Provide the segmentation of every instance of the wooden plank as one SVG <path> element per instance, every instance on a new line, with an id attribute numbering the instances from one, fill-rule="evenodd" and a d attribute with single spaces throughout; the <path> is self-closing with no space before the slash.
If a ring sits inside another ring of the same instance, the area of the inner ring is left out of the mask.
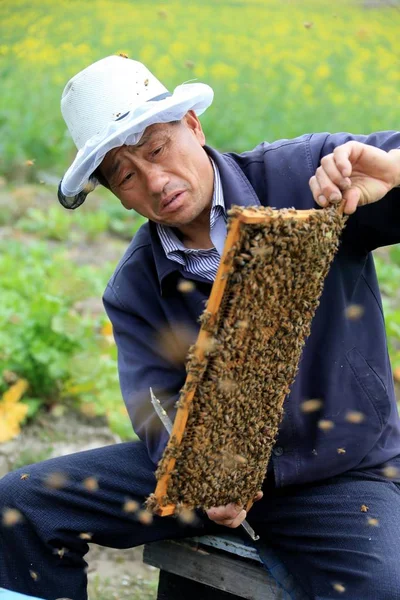
<path id="1" fill-rule="evenodd" d="M 190 579 L 185 578 L 163 570 L 160 570 L 157 596 L 157 600 L 176 600 L 180 599 L 189 600 L 242 600 L 239 596 L 228 593 Z"/>
<path id="2" fill-rule="evenodd" d="M 308 219 L 311 215 L 315 213 L 316 209 L 301 210 L 293 209 L 289 209 L 285 212 L 282 211 L 276 212 L 267 218 L 265 215 L 261 215 L 259 211 L 252 207 L 243 210 L 243 211 L 239 217 L 242 223 L 250 224 L 265 223 L 269 219 L 274 219 L 278 218 L 302 220 Z M 344 211 L 344 204 L 342 201 L 337 208 L 338 213 L 342 215 Z"/>
<path id="3" fill-rule="evenodd" d="M 233 558 L 225 552 L 220 552 L 211 548 L 206 549 L 197 545 L 193 545 L 187 542 L 161 541 L 145 545 L 143 558 L 144 562 L 168 572 L 176 574 L 248 600 L 284 600 L 283 590 L 279 588 L 277 583 L 271 578 L 263 567 L 251 560 L 242 559 L 237 557 Z"/>
<path id="4" fill-rule="evenodd" d="M 262 562 L 255 547 L 246 545 L 237 534 L 221 534 L 217 536 L 213 535 L 194 536 L 189 539 L 198 544 L 206 546 L 210 546 L 218 550 L 223 551 L 245 558 L 253 560 L 256 562 Z"/>

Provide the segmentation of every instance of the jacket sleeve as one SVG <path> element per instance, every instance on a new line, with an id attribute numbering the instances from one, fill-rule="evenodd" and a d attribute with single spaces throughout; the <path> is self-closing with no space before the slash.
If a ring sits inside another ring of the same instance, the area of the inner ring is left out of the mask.
<path id="1" fill-rule="evenodd" d="M 400 242 L 400 188 L 394 188 L 386 196 L 376 203 L 358 208 L 354 214 L 349 218 L 346 235 L 351 235 L 354 243 L 359 243 L 364 250 L 368 252 L 378 247 L 394 244 Z M 311 156 L 312 172 L 312 176 L 318 167 L 322 157 L 333 152 L 334 148 L 349 141 L 357 141 L 374 146 L 386 151 L 400 148 L 400 132 L 385 131 L 368 135 L 353 135 L 345 133 L 330 134 L 326 133 L 312 134 L 309 139 L 309 147 Z"/>
<path id="2" fill-rule="evenodd" d="M 121 390 L 135 432 L 146 445 L 150 457 L 154 464 L 158 464 L 168 440 L 169 436 L 155 412 L 150 397 L 149 388 L 151 387 L 173 422 L 176 413 L 175 404 L 179 396 L 179 391 L 184 383 L 186 374 L 183 364 L 180 369 L 166 359 L 157 345 L 157 315 L 149 313 L 154 305 L 139 292 L 127 308 L 118 296 L 116 289 L 109 283 L 103 297 L 104 305 L 113 327 L 113 332 L 118 350 L 118 365 Z M 146 304 L 149 310 L 142 310 L 141 302 Z M 137 311 L 132 310 L 132 306 L 137 306 Z"/>

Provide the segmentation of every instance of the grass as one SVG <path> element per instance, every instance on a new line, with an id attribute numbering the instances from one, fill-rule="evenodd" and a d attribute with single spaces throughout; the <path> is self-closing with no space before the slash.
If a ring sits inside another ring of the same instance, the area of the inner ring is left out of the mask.
<path id="1" fill-rule="evenodd" d="M 210 144 L 222 150 L 246 150 L 262 141 L 296 136 L 308 131 L 351 131 L 355 133 L 397 128 L 400 83 L 398 36 L 399 6 L 392 1 L 382 2 L 375 8 L 366 9 L 363 2 L 339 0 L 333 3 L 326 0 L 209 0 L 189 3 L 178 0 L 163 3 L 93 0 L 89 3 L 67 0 L 55 3 L 50 0 L 15 0 L 3 5 L 0 26 L 0 71 L 2 83 L 0 102 L 0 172 L 16 181 L 32 180 L 41 182 L 50 172 L 59 179 L 74 155 L 75 150 L 60 115 L 59 104 L 62 91 L 69 78 L 95 60 L 121 51 L 145 63 L 171 90 L 180 83 L 193 79 L 211 84 L 215 91 L 215 102 L 202 119 Z"/>

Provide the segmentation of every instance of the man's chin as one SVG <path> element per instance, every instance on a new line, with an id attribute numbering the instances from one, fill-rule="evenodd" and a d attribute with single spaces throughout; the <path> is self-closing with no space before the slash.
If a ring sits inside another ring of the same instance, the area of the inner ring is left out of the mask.
<path id="1" fill-rule="evenodd" d="M 197 215 L 187 214 L 183 210 L 175 215 L 172 215 L 167 218 L 165 217 L 157 221 L 162 225 L 177 228 L 183 227 L 188 225 L 196 219 Z"/>
<path id="2" fill-rule="evenodd" d="M 178 229 L 185 226 L 189 225 L 194 219 L 187 220 L 177 219 L 173 219 L 166 221 L 167 220 L 159 221 L 158 222 L 159 224 L 165 226 Z"/>

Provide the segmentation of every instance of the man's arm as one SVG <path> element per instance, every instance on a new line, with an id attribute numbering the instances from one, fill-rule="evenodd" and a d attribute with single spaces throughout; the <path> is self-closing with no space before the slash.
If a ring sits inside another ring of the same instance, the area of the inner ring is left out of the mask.
<path id="1" fill-rule="evenodd" d="M 183 364 L 178 367 L 166 359 L 157 341 L 158 335 L 156 322 L 151 325 L 144 317 L 128 309 L 121 302 L 113 287 L 109 285 L 106 290 L 103 299 L 104 305 L 113 327 L 113 331 L 118 350 L 118 365 L 121 390 L 135 432 L 142 441 L 146 444 L 150 458 L 156 466 L 161 457 L 169 436 L 155 412 L 151 402 L 149 388 L 151 387 L 173 422 L 176 411 L 175 404 L 178 399 L 179 392 L 185 381 L 186 374 Z"/>
<path id="2" fill-rule="evenodd" d="M 315 201 L 321 206 L 325 206 L 330 202 L 345 200 L 345 213 L 350 214 L 356 213 L 349 221 L 349 227 L 354 233 L 354 241 L 361 242 L 367 251 L 371 250 L 379 246 L 400 242 L 400 158 L 400 133 L 392 132 L 382 132 L 366 136 L 351 136 L 347 134 L 316 134 L 310 137 L 310 146 L 314 171 L 310 181 L 310 187 Z"/>

